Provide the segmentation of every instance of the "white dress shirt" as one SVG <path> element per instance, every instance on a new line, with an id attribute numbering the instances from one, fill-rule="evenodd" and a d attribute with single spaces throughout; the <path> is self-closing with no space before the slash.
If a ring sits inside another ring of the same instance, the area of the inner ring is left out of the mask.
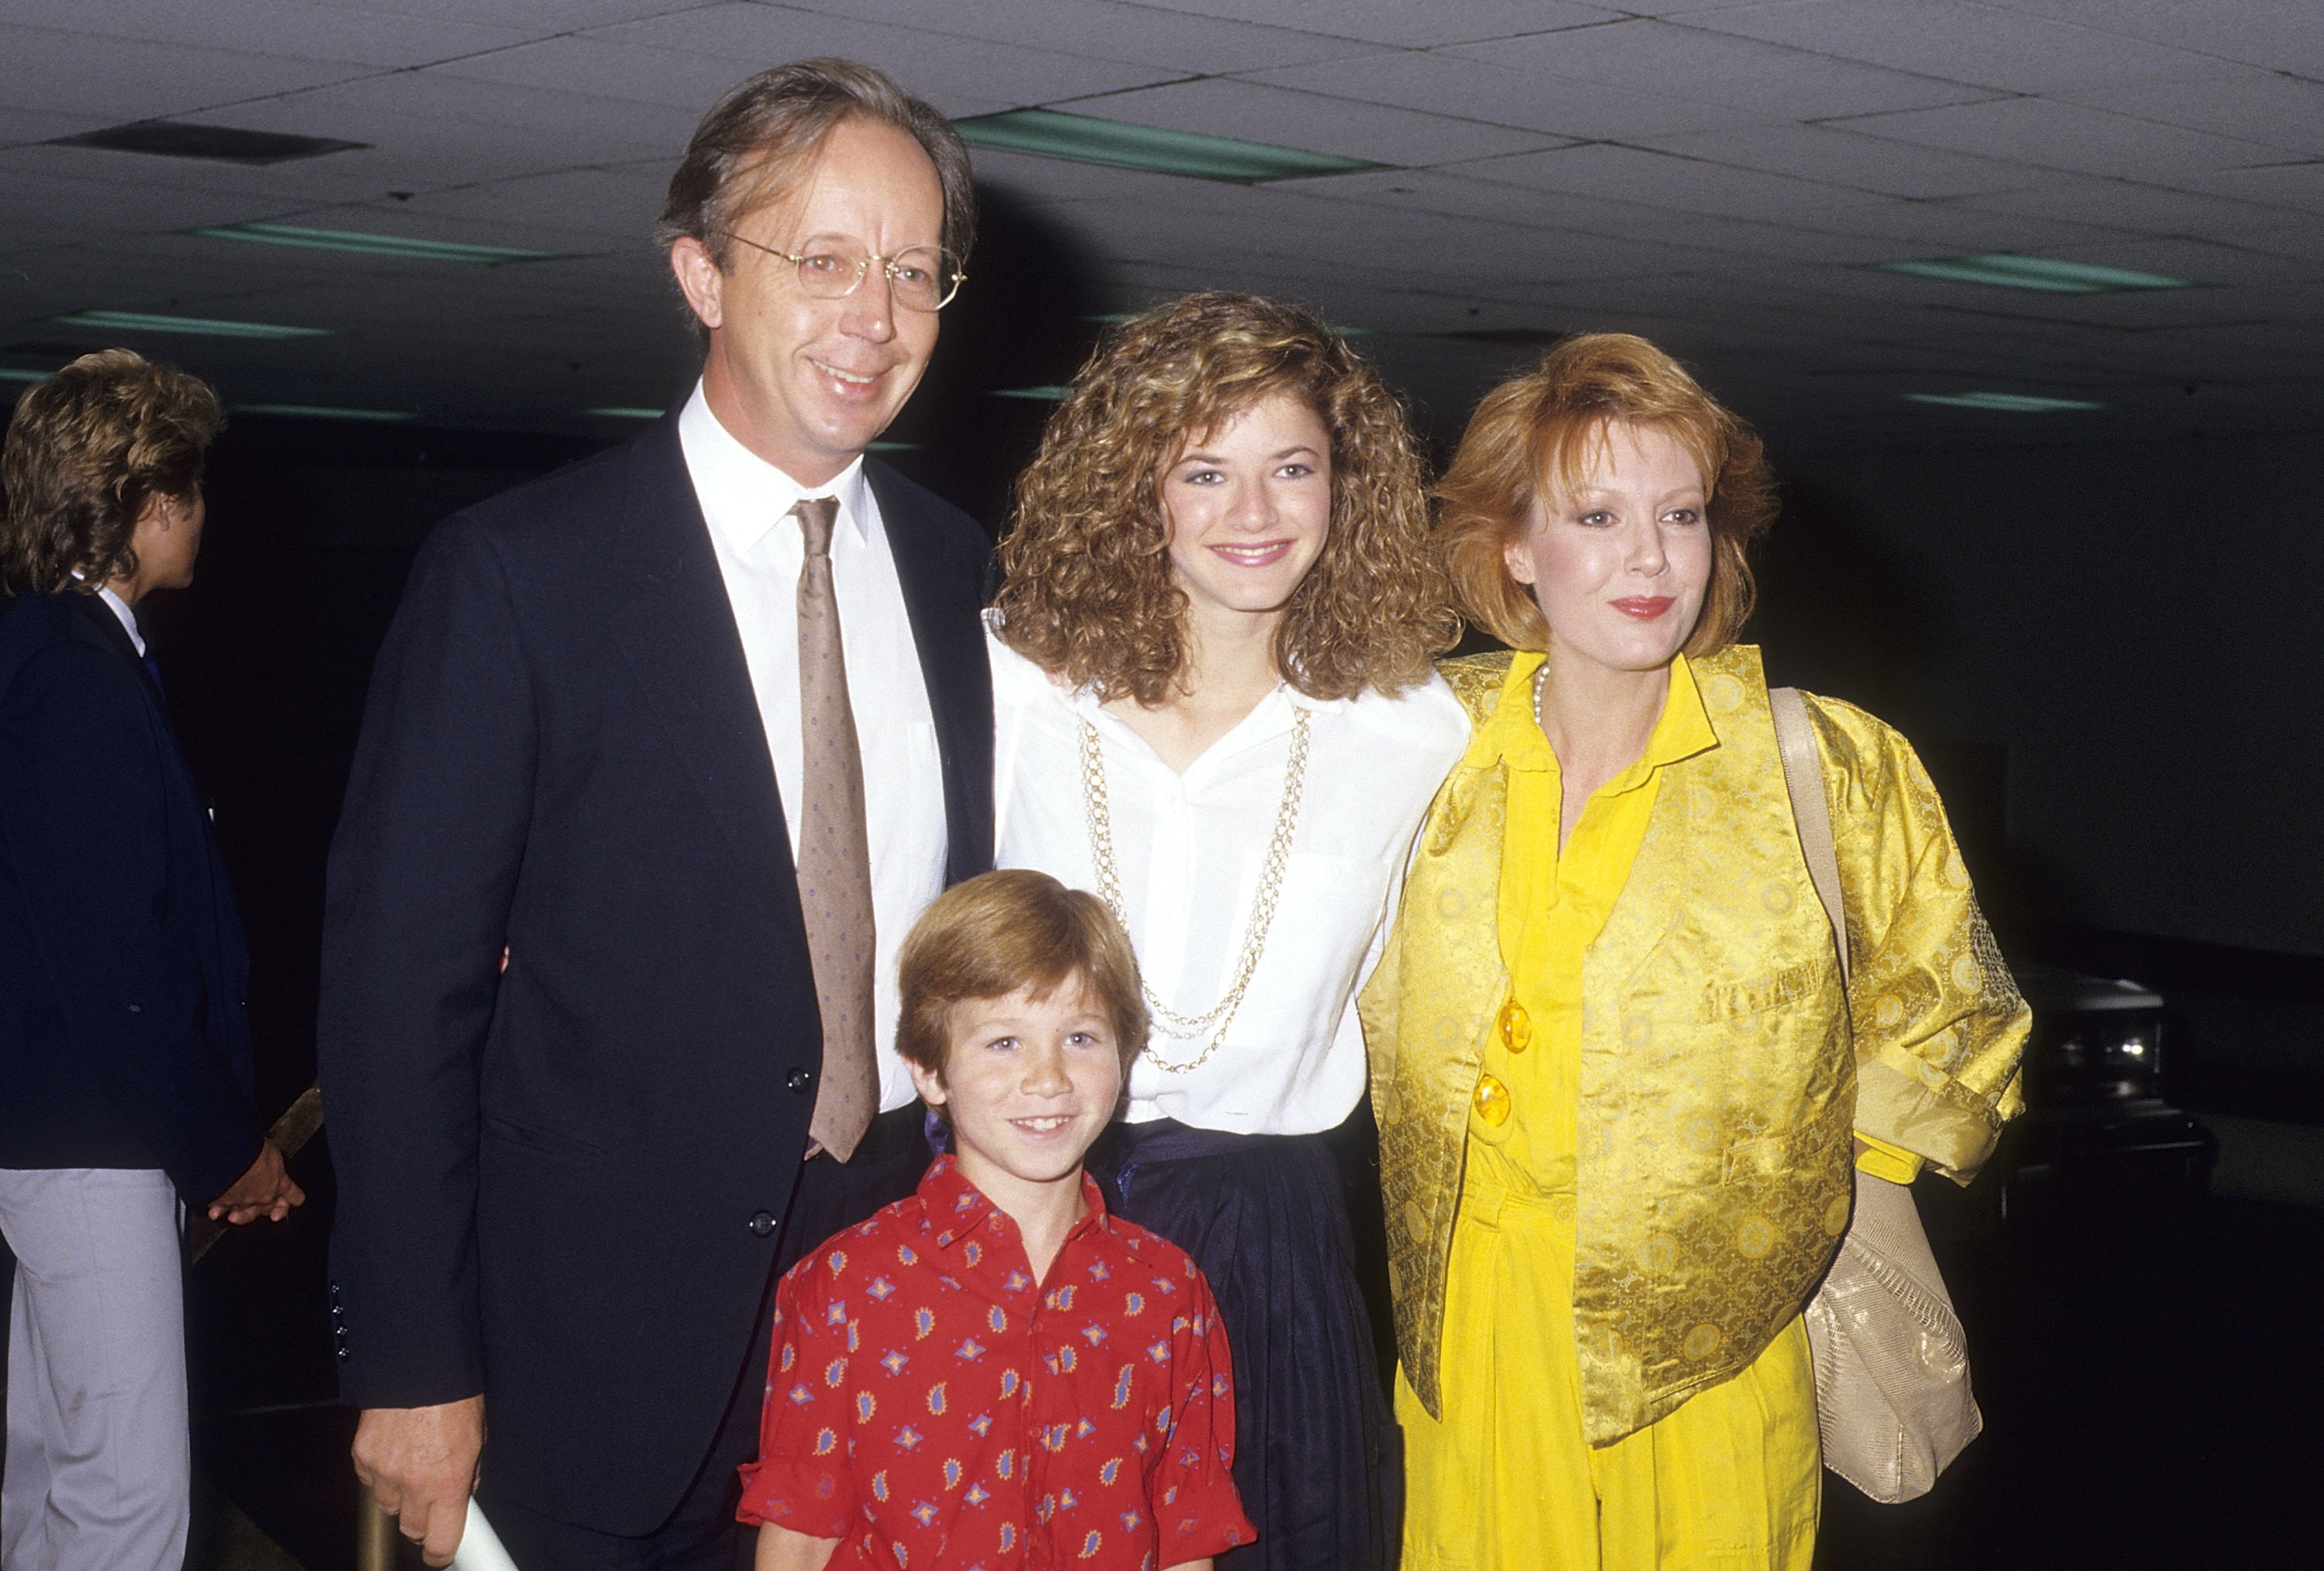
<path id="1" fill-rule="evenodd" d="M 996 865 L 1039 868 L 1076 888 L 1098 889 L 1082 781 L 1079 723 L 1086 718 L 1100 735 L 1114 858 L 1129 929 L 1148 987 L 1180 1016 L 1201 1016 L 1222 1001 L 1239 971 L 1254 901 L 1282 801 L 1296 715 L 1312 715 L 1304 795 L 1277 909 L 1250 985 L 1217 1052 L 1189 1072 L 1163 1070 L 1152 1055 L 1183 1065 L 1203 1053 L 1217 1027 L 1180 1040 L 1156 1026 L 1151 1051 L 1132 1065 L 1126 1116 L 1134 1123 L 1168 1116 L 1192 1125 L 1243 1133 L 1307 1134 L 1336 1127 L 1360 1102 L 1367 1068 L 1354 996 L 1375 961 L 1423 813 L 1469 739 L 1468 716 L 1440 678 L 1396 699 L 1368 690 L 1352 700 L 1318 701 L 1281 685 L 1181 774 L 1089 693 L 1065 689 L 992 635 L 987 613 L 996 720 Z"/>
<path id="2" fill-rule="evenodd" d="M 825 485 L 807 489 L 753 454 L 719 423 L 698 384 L 678 420 L 683 455 L 700 503 L 741 638 L 797 857 L 804 771 L 798 661 L 797 588 L 804 554 L 803 532 L 789 510 L 802 497 L 831 495 L 840 502 L 830 548 L 850 698 L 862 756 L 875 927 L 874 1015 L 882 1111 L 902 1106 L 917 1094 L 893 1044 L 899 1006 L 894 956 L 902 938 L 923 909 L 944 887 L 947 838 L 940 756 L 934 720 L 891 550 L 860 458 Z"/>
<path id="3" fill-rule="evenodd" d="M 146 653 L 146 647 L 132 607 L 108 587 L 100 587 L 97 592 L 123 625 L 141 660 Z"/>

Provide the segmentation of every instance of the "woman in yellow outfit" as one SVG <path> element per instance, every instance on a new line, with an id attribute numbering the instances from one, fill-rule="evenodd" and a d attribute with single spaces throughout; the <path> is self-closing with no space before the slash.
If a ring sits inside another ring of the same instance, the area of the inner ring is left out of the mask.
<path id="1" fill-rule="evenodd" d="M 1572 338 L 1481 403 L 1444 484 L 1440 537 L 1470 616 L 1520 652 L 1450 663 L 1475 730 L 1424 826 L 1389 947 L 1363 998 L 1388 1206 L 1406 1456 L 1406 1571 L 1536 1567 L 1809 1566 L 1821 1480 L 1812 1372 L 1800 1314 L 1849 1225 L 1853 1180 L 1909 1182 L 1924 1161 L 1965 1182 L 2019 1103 L 2015 1069 L 2026 1011 L 1990 941 L 1932 788 L 1902 737 L 1846 703 L 1806 699 L 1834 826 L 1856 972 L 1847 985 L 1795 833 L 1757 650 L 1731 643 L 1753 597 L 1744 551 L 1775 511 L 1757 439 L 1654 346 L 1624 335 Z"/>

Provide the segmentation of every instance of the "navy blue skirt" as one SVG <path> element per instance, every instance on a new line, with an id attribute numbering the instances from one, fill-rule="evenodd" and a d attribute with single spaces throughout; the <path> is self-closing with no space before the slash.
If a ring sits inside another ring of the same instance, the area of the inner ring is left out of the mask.
<path id="1" fill-rule="evenodd" d="M 1186 1250 L 1207 1277 L 1230 1339 L 1236 1400 L 1235 1479 L 1245 1512 L 1259 1530 L 1255 1543 L 1219 1557 L 1219 1571 L 1377 1571 L 1388 1563 L 1397 1539 L 1383 1477 L 1395 1470 L 1394 1431 L 1379 1386 L 1370 1319 L 1355 1274 L 1353 1244 L 1339 1171 L 1323 1137 L 1237 1135 L 1164 1121 L 1111 1125 L 1087 1157 L 1111 1207 Z"/>

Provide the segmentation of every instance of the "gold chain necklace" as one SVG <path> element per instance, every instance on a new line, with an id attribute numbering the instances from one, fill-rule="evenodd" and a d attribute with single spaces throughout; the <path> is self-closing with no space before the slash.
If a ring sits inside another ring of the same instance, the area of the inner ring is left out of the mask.
<path id="1" fill-rule="evenodd" d="M 1242 947 L 1242 958 L 1234 982 L 1218 1004 L 1201 1016 L 1182 1015 L 1168 1007 L 1141 978 L 1141 987 L 1152 1015 L 1176 1037 L 1191 1039 L 1215 1024 L 1210 1041 L 1198 1056 L 1184 1063 L 1169 1063 L 1156 1052 L 1150 1037 L 1144 1055 L 1158 1067 L 1171 1073 L 1188 1073 L 1206 1062 L 1221 1046 L 1250 983 L 1272 924 L 1302 803 L 1310 735 L 1310 710 L 1297 707 L 1285 778 L 1285 788 Z M 1101 898 L 1127 932 L 1130 925 L 1123 907 L 1110 823 L 1110 810 L 1100 735 L 1091 719 L 1078 718 L 1085 818 Z"/>

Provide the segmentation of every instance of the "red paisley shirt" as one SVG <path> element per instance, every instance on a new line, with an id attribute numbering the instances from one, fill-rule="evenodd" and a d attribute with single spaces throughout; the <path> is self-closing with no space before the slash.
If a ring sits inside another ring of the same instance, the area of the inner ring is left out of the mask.
<path id="1" fill-rule="evenodd" d="M 744 1467 L 740 1520 L 842 1540 L 829 1566 L 899 1571 L 1086 1568 L 1149 1571 L 1213 1556 L 1254 1539 L 1232 1483 L 1233 1408 L 1228 1342 L 1205 1280 L 1182 1250 L 1107 1211 L 1096 1185 L 1084 1176 L 1087 1215 L 1071 1230 L 1043 1281 L 1036 1284 L 1016 1224 L 961 1175 L 948 1155 L 936 1160 L 913 1197 L 891 1206 L 800 1262 L 779 1284 L 770 1371 L 762 1415 L 761 1461 Z"/>

